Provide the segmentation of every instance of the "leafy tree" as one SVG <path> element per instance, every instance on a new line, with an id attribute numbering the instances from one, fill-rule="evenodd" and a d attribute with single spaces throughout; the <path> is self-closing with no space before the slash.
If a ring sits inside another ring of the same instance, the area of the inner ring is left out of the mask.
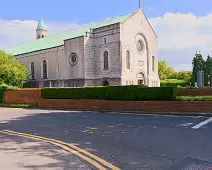
<path id="1" fill-rule="evenodd" d="M 24 64 L 20 63 L 16 58 L 10 55 L 9 55 L 2 51 L 0 51 L 0 84 L 5 84 L 13 86 L 22 87 L 24 83 L 28 80 L 29 76 L 29 72 L 27 68 L 26 68 Z"/>
<path id="2" fill-rule="evenodd" d="M 168 66 L 166 62 L 167 61 L 159 61 L 158 66 L 158 73 L 161 80 L 164 80 L 170 78 L 175 72 L 173 68 L 169 67 Z"/>
<path id="3" fill-rule="evenodd" d="M 208 85 L 208 81 L 210 81 L 211 83 L 212 77 L 211 79 L 212 75 L 212 56 L 211 58 L 208 54 L 207 59 L 205 65 L 205 71 L 204 69 L 205 73 L 205 85 Z"/>
<path id="4" fill-rule="evenodd" d="M 174 72 L 170 77 L 170 79 L 176 79 L 174 80 L 178 79 L 179 75 L 178 72 Z"/>
<path id="5" fill-rule="evenodd" d="M 195 82 L 197 82 L 197 72 L 200 71 L 204 71 L 205 69 L 205 62 L 201 54 L 197 54 L 196 52 L 195 56 L 192 61 L 193 68 L 192 73 L 192 80 L 193 84 Z"/>
<path id="6" fill-rule="evenodd" d="M 178 73 L 178 78 L 176 79 L 181 80 L 191 81 L 192 79 L 192 72 L 186 71 L 182 71 Z"/>

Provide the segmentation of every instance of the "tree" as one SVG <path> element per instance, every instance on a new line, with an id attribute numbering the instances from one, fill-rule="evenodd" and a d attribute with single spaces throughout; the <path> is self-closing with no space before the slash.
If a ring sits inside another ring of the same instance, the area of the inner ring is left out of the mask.
<path id="1" fill-rule="evenodd" d="M 186 71 L 182 71 L 178 73 L 178 79 L 181 80 L 191 81 L 192 79 L 192 72 Z"/>
<path id="2" fill-rule="evenodd" d="M 173 68 L 169 67 L 168 66 L 166 62 L 167 61 L 159 61 L 158 64 L 158 73 L 161 80 L 169 79 L 175 72 Z"/>
<path id="3" fill-rule="evenodd" d="M 208 54 L 207 59 L 205 65 L 205 71 L 204 69 L 205 73 L 205 85 L 208 85 L 209 80 L 211 83 L 212 71 L 212 56 L 211 58 Z"/>
<path id="4" fill-rule="evenodd" d="M 205 69 L 205 62 L 201 54 L 197 54 L 196 52 L 195 56 L 192 61 L 193 68 L 192 73 L 192 80 L 193 84 L 195 82 L 197 82 L 197 72 L 200 71 L 204 71 Z"/>
<path id="5" fill-rule="evenodd" d="M 5 84 L 13 86 L 22 87 L 24 83 L 28 80 L 29 76 L 29 72 L 27 68 L 26 68 L 24 64 L 20 63 L 16 58 L 10 55 L 9 55 L 2 51 L 0 51 L 0 84 Z"/>

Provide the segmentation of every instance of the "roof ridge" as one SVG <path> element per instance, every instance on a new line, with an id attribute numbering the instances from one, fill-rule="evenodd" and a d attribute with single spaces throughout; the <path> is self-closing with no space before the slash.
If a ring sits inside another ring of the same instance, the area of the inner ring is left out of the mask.
<path id="1" fill-rule="evenodd" d="M 75 28 L 71 29 L 61 32 L 60 32 L 53 34 L 49 35 L 46 37 L 45 38 L 59 34 L 64 33 L 70 31 L 71 31 L 82 28 L 88 26 L 101 23 L 105 22 L 105 21 L 114 19 L 128 15 L 132 14 L 134 13 L 129 13 L 127 14 L 115 17 L 108 19 L 106 19 L 102 21 L 94 22 L 89 23 L 91 24 L 86 24 Z"/>

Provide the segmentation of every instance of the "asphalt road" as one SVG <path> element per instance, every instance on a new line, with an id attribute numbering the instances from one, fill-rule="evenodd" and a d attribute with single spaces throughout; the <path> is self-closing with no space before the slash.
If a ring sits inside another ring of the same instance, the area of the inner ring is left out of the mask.
<path id="1" fill-rule="evenodd" d="M 121 114 L 113 114 L 93 112 L 77 111 L 42 110 L 10 109 L 0 108 L 0 130 L 6 129 L 19 132 L 32 134 L 55 139 L 69 143 L 75 144 L 81 148 L 88 151 L 122 169 L 131 170 L 182 170 L 187 169 L 189 170 L 205 168 L 207 170 L 212 170 L 212 120 L 208 118 L 180 117 L 164 116 L 145 116 Z M 85 161 L 78 158 L 78 160 L 91 169 L 96 169 Z M 74 155 L 66 155 L 63 159 Z M 9 136 L 4 136 L 4 138 L 12 138 Z M 20 138 L 18 136 L 18 140 L 25 140 Z"/>

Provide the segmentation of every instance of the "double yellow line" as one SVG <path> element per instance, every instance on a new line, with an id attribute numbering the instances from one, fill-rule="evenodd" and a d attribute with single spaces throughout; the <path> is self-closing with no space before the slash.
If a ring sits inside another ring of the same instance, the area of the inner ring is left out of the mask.
<path id="1" fill-rule="evenodd" d="M 83 159 L 97 168 L 101 170 L 106 170 L 109 168 L 113 170 L 119 170 L 121 169 L 104 160 L 82 149 L 72 144 L 67 143 L 57 140 L 52 139 L 39 136 L 37 136 L 29 134 L 23 133 L 8 130 L 4 130 L 1 132 L 8 135 L 19 136 L 36 140 L 51 144 L 61 148 L 75 155 L 76 155 L 82 159 Z M 102 166 L 104 165 L 105 167 Z"/>

